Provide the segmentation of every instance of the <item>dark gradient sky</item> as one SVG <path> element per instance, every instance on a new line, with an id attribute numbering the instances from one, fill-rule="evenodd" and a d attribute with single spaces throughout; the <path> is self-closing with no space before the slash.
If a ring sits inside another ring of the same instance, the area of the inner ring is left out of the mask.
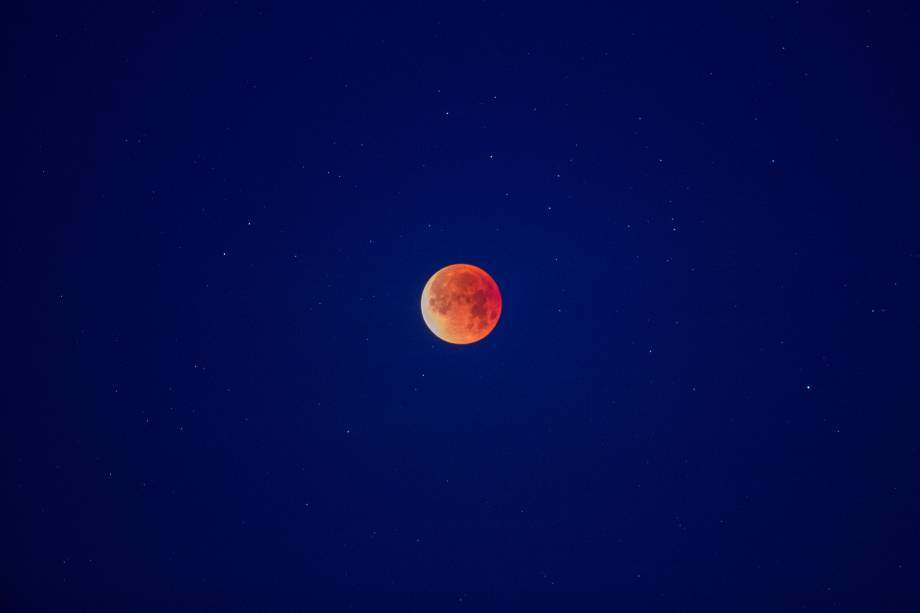
<path id="1" fill-rule="evenodd" d="M 918 316 L 920 312 L 920 71 L 920 11 L 910 3 L 785 3 L 608 3 L 544 6 L 478 3 L 399 5 L 217 3 L 190 7 L 158 3 L 26 3 L 6 9 L 5 30 L 7 179 L 4 183 L 5 396 L 0 439 L 4 467 L 2 571 L 4 610 L 269 611 L 920 611 Z M 502 321 L 484 342 L 462 348 L 441 343 L 423 326 L 418 296 L 432 272 L 455 261 L 487 269 L 503 290 Z"/>

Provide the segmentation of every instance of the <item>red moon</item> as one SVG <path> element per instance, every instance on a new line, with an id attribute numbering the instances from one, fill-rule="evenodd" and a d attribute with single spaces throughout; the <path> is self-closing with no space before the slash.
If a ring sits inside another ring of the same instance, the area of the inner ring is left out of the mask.
<path id="1" fill-rule="evenodd" d="M 439 338 L 451 344 L 470 344 L 485 338 L 495 327 L 501 315 L 502 299 L 498 286 L 489 274 L 480 268 L 467 264 L 453 264 L 438 270 L 427 282 L 422 293 L 421 302 L 422 315 L 427 327 Z"/>

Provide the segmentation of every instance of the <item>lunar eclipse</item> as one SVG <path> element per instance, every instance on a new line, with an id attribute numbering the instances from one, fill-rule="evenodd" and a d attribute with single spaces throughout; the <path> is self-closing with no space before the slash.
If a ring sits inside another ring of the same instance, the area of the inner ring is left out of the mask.
<path id="1" fill-rule="evenodd" d="M 453 264 L 438 270 L 427 282 L 421 295 L 421 309 L 423 318 L 428 328 L 440 339 L 453 344 L 470 344 L 481 340 L 491 333 L 500 318 L 502 306 L 502 298 L 497 284 L 490 275 L 480 268 L 469 264 Z"/>

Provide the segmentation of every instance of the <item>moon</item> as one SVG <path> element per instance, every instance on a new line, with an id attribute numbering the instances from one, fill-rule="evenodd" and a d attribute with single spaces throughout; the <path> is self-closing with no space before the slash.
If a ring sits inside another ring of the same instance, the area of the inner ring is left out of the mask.
<path id="1" fill-rule="evenodd" d="M 502 308 L 502 298 L 497 284 L 489 274 L 479 267 L 463 263 L 446 266 L 434 273 L 427 282 L 421 295 L 421 309 L 423 318 L 428 328 L 440 339 L 453 344 L 470 344 L 480 341 L 492 332 L 499 320 Z"/>

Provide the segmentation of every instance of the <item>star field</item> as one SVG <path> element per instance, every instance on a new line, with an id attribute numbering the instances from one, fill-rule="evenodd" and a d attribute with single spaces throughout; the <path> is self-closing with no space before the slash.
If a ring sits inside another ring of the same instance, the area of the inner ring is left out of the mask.
<path id="1" fill-rule="evenodd" d="M 642 611 L 915 611 L 920 603 L 917 385 L 920 242 L 918 238 L 918 11 L 911 3 L 828 5 L 792 1 L 759 5 L 662 3 L 631 6 L 517 6 L 488 2 L 449 6 L 205 4 L 17 4 L 7 20 L 10 174 L 5 201 L 6 397 L 0 443 L 4 465 L 3 610 Z M 419 312 L 420 294 L 432 272 L 457 261 L 481 265 L 501 286 L 501 322 L 479 343 L 454 347 L 430 334 Z"/>

